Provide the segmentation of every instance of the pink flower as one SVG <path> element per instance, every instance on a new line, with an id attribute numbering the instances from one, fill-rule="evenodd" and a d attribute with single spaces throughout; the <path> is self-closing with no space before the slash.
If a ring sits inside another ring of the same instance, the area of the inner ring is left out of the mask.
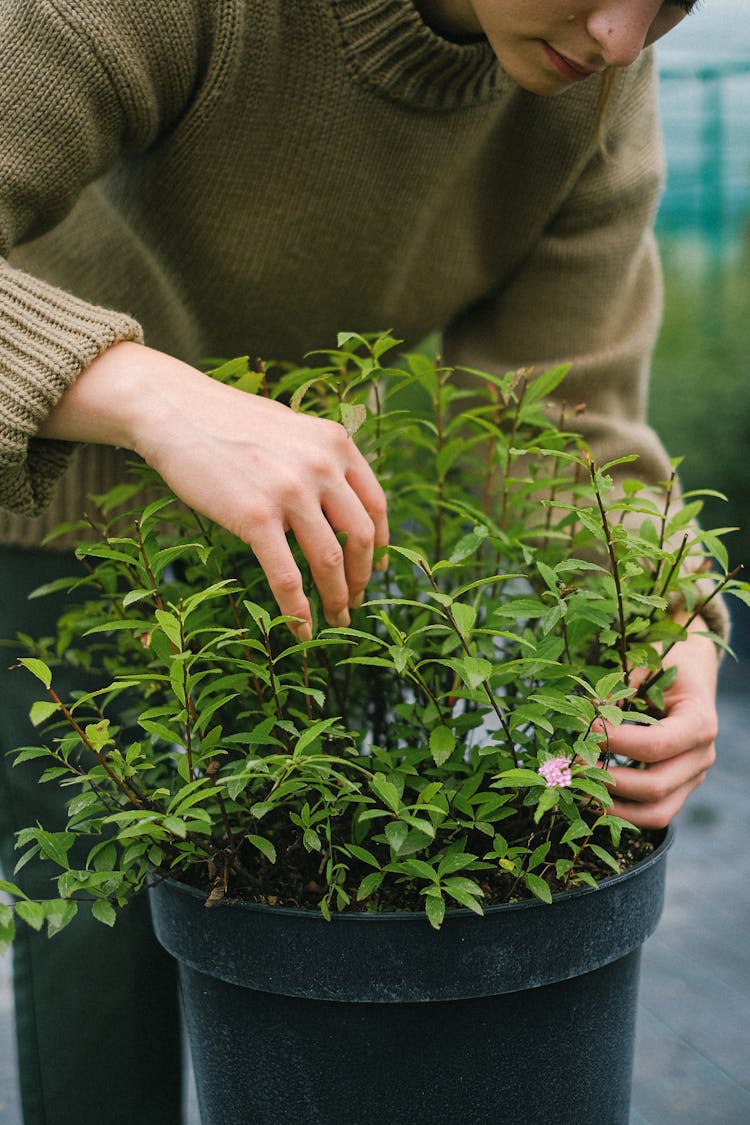
<path id="1" fill-rule="evenodd" d="M 542 775 L 545 780 L 547 787 L 565 788 L 570 786 L 572 778 L 569 760 L 564 758 L 553 758 L 542 763 L 539 767 L 537 772 Z"/>

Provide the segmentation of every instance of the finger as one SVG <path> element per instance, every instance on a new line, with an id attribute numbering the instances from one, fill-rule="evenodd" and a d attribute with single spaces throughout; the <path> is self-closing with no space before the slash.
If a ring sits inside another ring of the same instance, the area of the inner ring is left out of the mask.
<path id="1" fill-rule="evenodd" d="M 633 723 L 624 723 L 617 728 L 606 724 L 607 741 L 606 748 L 610 753 L 624 755 L 638 761 L 654 763 L 666 760 L 685 751 L 712 744 L 717 734 L 718 720 L 715 708 L 712 704 L 697 704 L 692 700 L 687 699 L 677 702 L 665 718 L 650 726 Z"/>
<path id="2" fill-rule="evenodd" d="M 361 501 L 373 524 L 374 530 L 374 548 L 385 547 L 389 544 L 389 527 L 387 515 L 387 501 L 385 493 L 366 460 L 354 446 L 355 455 L 351 465 L 347 470 L 346 477 L 348 482 Z"/>
<path id="3" fill-rule="evenodd" d="M 272 593 L 282 614 L 299 619 L 299 624 L 290 623 L 289 628 L 299 640 L 310 640 L 312 636 L 312 618 L 308 600 L 304 592 L 302 576 L 294 560 L 281 523 L 269 521 L 266 525 L 256 525 L 253 536 L 247 540 L 267 578 Z"/>
<path id="4" fill-rule="evenodd" d="M 716 757 L 715 746 L 711 743 L 694 750 L 688 751 L 642 770 L 625 767 L 610 767 L 609 771 L 615 783 L 612 790 L 615 801 L 610 811 L 615 815 L 624 817 L 640 827 L 656 828 L 665 826 L 679 810 L 688 796 L 705 778 Z"/>
<path id="5" fill-rule="evenodd" d="M 662 801 L 685 784 L 692 783 L 697 777 L 704 776 L 715 760 L 715 747 L 711 744 L 705 747 L 685 752 L 663 762 L 649 766 L 645 769 L 636 769 L 629 767 L 610 766 L 608 770 L 615 782 L 613 794 L 618 800 L 626 800 L 644 803 L 654 803 Z"/>
<path id="6" fill-rule="evenodd" d="M 616 799 L 608 811 L 615 816 L 621 817 L 644 829 L 657 829 L 666 827 L 682 807 L 690 794 L 705 778 L 706 774 L 702 773 L 669 794 L 657 800 L 650 802 L 625 801 Z"/>
<path id="7" fill-rule="evenodd" d="M 303 553 L 308 561 L 314 582 L 320 596 L 323 612 L 327 622 L 333 626 L 347 626 L 350 622 L 348 607 L 350 603 L 350 590 L 346 577 L 343 548 L 330 524 L 320 509 L 310 506 L 309 510 L 296 513 L 291 528 Z M 369 566 L 366 573 L 369 577 Z"/>
<path id="8" fill-rule="evenodd" d="M 361 596 L 371 577 L 373 561 L 374 539 L 374 525 L 357 496 L 348 486 L 324 498 L 323 511 L 332 528 L 346 533 L 343 545 L 343 560 L 345 579 L 348 590 L 347 605 L 353 605 Z"/>

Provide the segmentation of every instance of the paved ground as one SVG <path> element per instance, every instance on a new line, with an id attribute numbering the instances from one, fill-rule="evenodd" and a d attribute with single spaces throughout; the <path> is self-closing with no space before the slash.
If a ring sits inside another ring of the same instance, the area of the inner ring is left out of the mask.
<path id="1" fill-rule="evenodd" d="M 750 756 L 748 729 L 750 725 L 749 660 L 738 667 L 728 663 L 722 675 L 720 760 L 678 821 L 679 832 L 668 861 L 667 898 L 664 916 L 656 933 L 644 946 L 631 1125 L 748 1125 L 750 1121 L 750 955 L 747 936 L 750 929 L 750 850 L 747 846 Z M 0 1125 L 21 1125 L 15 1081 L 8 957 L 0 959 Z M 191 1090 L 187 1125 L 200 1125 L 194 1098 Z M 565 1121 L 549 1125 L 575 1125 Z"/>

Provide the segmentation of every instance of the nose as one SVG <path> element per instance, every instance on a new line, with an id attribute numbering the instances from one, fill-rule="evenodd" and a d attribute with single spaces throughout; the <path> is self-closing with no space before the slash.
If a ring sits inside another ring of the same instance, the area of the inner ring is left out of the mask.
<path id="1" fill-rule="evenodd" d="M 599 48 L 604 62 L 609 66 L 621 67 L 630 65 L 637 59 L 650 37 L 651 28 L 660 6 L 652 0 L 630 0 L 629 4 L 618 0 L 604 0 L 595 6 L 587 20 L 587 31 Z"/>

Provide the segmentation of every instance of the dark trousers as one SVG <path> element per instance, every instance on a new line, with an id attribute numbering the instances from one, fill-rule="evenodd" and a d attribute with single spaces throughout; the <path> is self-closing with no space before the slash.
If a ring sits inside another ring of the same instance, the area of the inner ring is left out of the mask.
<path id="1" fill-rule="evenodd" d="M 146 898 L 139 898 L 123 911 L 112 929 L 96 921 L 83 903 L 73 924 L 51 939 L 18 921 L 13 960 L 20 1085 L 25 1125 L 178 1125 L 181 1119 L 181 1072 L 179 1016 L 175 965 L 153 939 Z M 44 697 L 44 687 L 23 669 L 9 668 L 23 652 L 17 644 L 0 647 L 0 861 L 5 877 L 19 884 L 30 897 L 54 897 L 55 889 L 50 880 L 60 871 L 48 863 L 30 863 L 15 876 L 14 832 L 37 821 L 52 831 L 64 828 L 64 800 L 54 782 L 38 785 L 38 776 L 49 762 L 37 759 L 13 768 L 7 750 L 39 742 L 27 716 L 31 702 Z M 27 601 L 29 591 L 61 575 L 75 573 L 76 561 L 47 551 L 0 548 L 0 637 L 13 640 L 18 630 L 35 636 L 54 634 L 53 622 L 66 604 L 61 597 L 53 596 Z M 63 691 L 86 684 L 68 683 L 55 671 L 55 685 Z"/>

